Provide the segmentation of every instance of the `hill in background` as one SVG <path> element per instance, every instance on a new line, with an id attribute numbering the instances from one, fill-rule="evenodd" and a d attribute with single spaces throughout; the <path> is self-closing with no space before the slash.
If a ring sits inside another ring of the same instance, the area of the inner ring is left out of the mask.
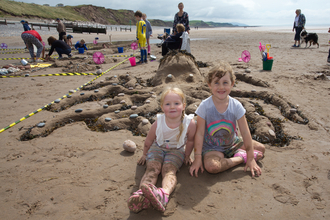
<path id="1" fill-rule="evenodd" d="M 92 22 L 101 24 L 106 25 L 135 25 L 136 21 L 134 15 L 134 11 L 130 10 L 119 10 L 107 9 L 103 7 L 88 5 L 68 6 L 58 7 L 19 2 L 7 0 L 0 0 L 0 17 L 5 18 L 15 18 L 42 19 L 53 20 L 57 18 L 68 21 L 73 21 Z M 192 20 L 190 23 L 191 28 L 198 26 L 199 27 L 231 27 L 238 26 L 228 23 L 224 23 L 208 22 Z M 172 27 L 172 21 L 164 21 L 157 19 L 148 19 L 153 26 L 161 26 Z"/>

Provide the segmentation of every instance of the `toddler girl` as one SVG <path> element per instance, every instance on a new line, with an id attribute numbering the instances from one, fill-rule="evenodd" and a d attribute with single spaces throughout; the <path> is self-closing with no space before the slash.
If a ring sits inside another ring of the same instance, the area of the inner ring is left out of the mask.
<path id="1" fill-rule="evenodd" d="M 152 125 L 145 140 L 143 154 L 137 164 L 143 165 L 146 161 L 147 169 L 141 180 L 140 186 L 138 191 L 134 192 L 132 196 L 128 200 L 128 206 L 130 210 L 136 213 L 151 206 L 160 211 L 164 212 L 169 199 L 169 195 L 173 192 L 177 182 L 176 173 L 183 164 L 191 164 L 190 154 L 193 148 L 193 142 L 196 129 L 196 125 L 193 119 L 194 115 L 185 115 L 186 100 L 183 92 L 177 88 L 167 88 L 162 94 L 160 100 L 160 105 L 164 114 L 157 114 L 157 120 Z M 155 186 L 158 176 L 161 172 L 162 176 L 162 189 Z"/>

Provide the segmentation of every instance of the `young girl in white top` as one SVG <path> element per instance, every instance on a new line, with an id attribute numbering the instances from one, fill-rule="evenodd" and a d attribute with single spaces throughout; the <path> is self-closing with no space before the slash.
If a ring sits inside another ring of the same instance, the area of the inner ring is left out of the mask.
<path id="1" fill-rule="evenodd" d="M 138 191 L 134 192 L 132 196 L 128 200 L 128 206 L 130 210 L 136 213 L 151 206 L 160 211 L 164 212 L 169 199 L 169 196 L 173 191 L 177 183 L 176 173 L 183 164 L 191 164 L 190 155 L 192 151 L 196 125 L 193 119 L 194 115 L 185 115 L 186 100 L 182 90 L 175 88 L 167 88 L 162 94 L 160 100 L 160 105 L 164 114 L 158 114 L 156 120 L 151 127 L 145 140 L 143 154 L 137 164 L 142 165 L 146 162 L 147 167 L 144 175 L 141 180 L 140 186 Z M 162 176 L 162 187 L 158 188 L 155 186 L 158 176 L 161 172 Z"/>
<path id="2" fill-rule="evenodd" d="M 235 82 L 235 76 L 231 67 L 228 63 L 221 61 L 219 65 L 210 70 L 207 77 L 207 82 L 212 94 L 212 96 L 203 101 L 197 109 L 195 113 L 197 114 L 197 129 L 194 142 L 195 150 L 195 159 L 190 169 L 190 174 L 197 177 L 199 168 L 203 172 L 204 168 L 210 173 L 217 173 L 222 172 L 241 163 L 246 163 L 245 170 L 249 167 L 253 177 L 256 173 L 261 176 L 261 168 L 257 165 L 256 161 L 262 158 L 265 151 L 265 146 L 257 141 L 252 140 L 245 115 L 245 109 L 239 101 L 229 96 L 232 88 Z M 241 139 L 237 134 L 237 123 L 242 137 Z"/>

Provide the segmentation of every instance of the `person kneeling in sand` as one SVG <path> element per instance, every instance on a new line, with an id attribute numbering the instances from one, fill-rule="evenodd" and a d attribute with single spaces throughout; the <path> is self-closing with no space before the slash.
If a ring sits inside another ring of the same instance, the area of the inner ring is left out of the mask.
<path id="1" fill-rule="evenodd" d="M 219 173 L 242 163 L 246 163 L 245 172 L 249 166 L 252 176 L 261 175 L 261 168 L 257 165 L 256 161 L 262 159 L 265 151 L 265 146 L 257 141 L 252 140 L 245 114 L 246 111 L 240 102 L 229 95 L 235 83 L 235 76 L 231 67 L 227 62 L 219 62 L 221 63 L 209 71 L 207 78 L 207 82 L 212 94 L 212 96 L 202 101 L 195 113 L 197 114 L 197 129 L 194 142 L 195 152 L 195 159 L 190 169 L 191 176 L 195 175 L 197 178 L 199 169 L 204 172 L 203 163 L 206 170 L 210 173 Z M 236 134 L 237 130 L 236 127 L 238 125 L 242 138 Z"/>
<path id="2" fill-rule="evenodd" d="M 176 173 L 183 164 L 191 164 L 190 154 L 193 148 L 193 142 L 196 129 L 196 125 L 193 118 L 195 114 L 185 115 L 186 100 L 182 91 L 177 88 L 167 88 L 162 94 L 160 100 L 160 105 L 164 114 L 157 114 L 157 121 L 153 123 L 147 136 L 144 145 L 143 155 L 138 162 L 141 166 L 146 162 L 147 166 L 146 171 L 141 180 L 139 190 L 135 192 L 128 200 L 128 206 L 130 210 L 136 213 L 142 210 L 153 206 L 156 210 L 164 212 L 169 200 L 169 197 L 175 188 L 177 181 Z M 158 176 L 161 172 L 162 176 L 162 189 L 155 186 Z"/>
<path id="3" fill-rule="evenodd" d="M 62 59 L 62 54 L 64 54 L 68 55 L 69 59 L 72 56 L 71 51 L 71 50 L 70 46 L 65 43 L 64 41 L 60 40 L 56 40 L 56 38 L 52 36 L 47 39 L 48 43 L 51 47 L 50 51 L 49 52 L 47 56 L 46 54 L 46 60 L 50 60 L 49 59 L 55 49 L 59 56 L 58 59 Z"/>

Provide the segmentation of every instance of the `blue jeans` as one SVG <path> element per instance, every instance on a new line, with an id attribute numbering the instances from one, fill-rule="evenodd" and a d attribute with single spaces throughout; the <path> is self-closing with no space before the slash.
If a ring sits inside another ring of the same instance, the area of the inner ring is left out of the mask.
<path id="1" fill-rule="evenodd" d="M 62 54 L 64 54 L 69 55 L 71 52 L 71 48 L 69 49 L 64 49 L 57 47 L 55 49 L 57 52 L 60 58 L 61 56 L 62 58 Z"/>

